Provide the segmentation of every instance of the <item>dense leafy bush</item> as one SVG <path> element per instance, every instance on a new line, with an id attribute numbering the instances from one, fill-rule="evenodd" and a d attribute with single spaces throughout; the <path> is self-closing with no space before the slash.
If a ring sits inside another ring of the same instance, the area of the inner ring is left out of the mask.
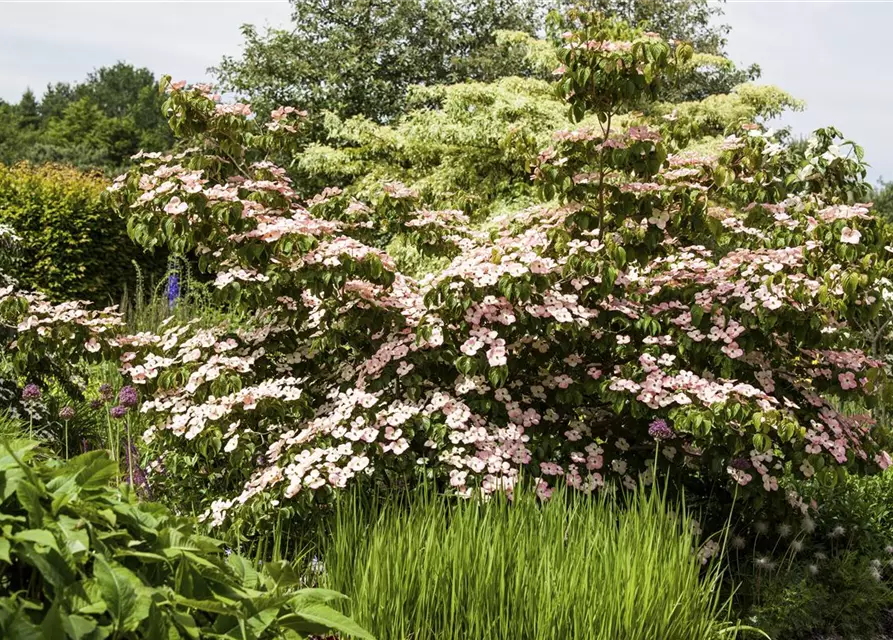
<path id="1" fill-rule="evenodd" d="M 335 528 L 323 539 L 324 584 L 351 594 L 351 614 L 381 640 L 515 639 L 650 640 L 655 638 L 703 640 L 734 637 L 727 606 L 718 595 L 719 574 L 713 564 L 702 579 L 703 566 L 723 541 L 710 539 L 701 550 L 690 520 L 671 513 L 658 492 L 641 491 L 624 507 L 608 499 L 587 499 L 563 494 L 542 506 L 530 492 L 519 492 L 511 503 L 502 496 L 484 504 L 470 501 L 457 503 L 425 493 L 413 493 L 404 505 L 394 494 L 381 502 L 347 497 L 338 503 Z"/>
<path id="2" fill-rule="evenodd" d="M 9 271 L 26 286 L 41 290 L 56 299 L 86 298 L 107 302 L 118 299 L 126 282 L 133 277 L 133 259 L 141 260 L 145 267 L 151 265 L 127 237 L 125 222 L 105 204 L 102 197 L 107 182 L 100 177 L 67 167 L 54 165 L 36 166 L 24 163 L 9 167 L 0 165 L 0 223 L 11 226 L 21 238 L 21 261 Z"/>
<path id="3" fill-rule="evenodd" d="M 354 637 L 370 637 L 359 627 L 325 603 L 343 597 L 331 591 L 300 590 L 300 580 L 288 563 L 268 563 L 260 570 L 246 559 L 224 548 L 222 543 L 204 535 L 193 520 L 174 516 L 162 505 L 137 502 L 127 485 L 116 489 L 110 484 L 118 474 L 118 466 L 99 450 L 64 462 L 42 459 L 34 443 L 4 440 L 0 445 L 0 598 L 0 636 L 11 638 L 230 638 L 244 640 L 266 638 L 296 638 L 335 631 Z"/>
<path id="4" fill-rule="evenodd" d="M 839 152 L 834 130 L 822 131 L 800 156 L 755 124 L 745 124 L 712 154 L 671 148 L 672 117 L 664 133 L 639 123 L 618 131 L 618 122 L 649 104 L 692 51 L 612 21 L 581 13 L 575 30 L 564 35 L 557 87 L 573 121 L 595 118 L 597 124 L 559 131 L 534 163 L 533 175 L 547 201 L 492 222 L 492 234 L 470 227 L 459 211 L 431 211 L 412 189 L 390 182 L 365 203 L 332 190 L 304 201 L 269 156 L 293 148 L 300 114 L 280 108 L 262 125 L 244 104 L 217 104 L 206 87 L 173 86 L 168 105 L 176 131 L 192 149 L 175 156 L 150 155 L 112 186 L 129 212 L 133 239 L 148 247 L 165 245 L 175 252 L 197 251 L 225 301 L 256 314 L 250 323 L 204 329 L 173 322 L 160 333 L 117 340 L 130 350 L 123 367 L 131 381 L 145 389 L 146 439 L 181 464 L 214 470 L 218 484 L 204 482 L 202 489 L 222 492 L 211 508 L 215 522 L 242 504 L 270 514 L 269 504 L 371 475 L 384 482 L 424 474 L 439 478 L 463 494 L 511 489 L 523 469 L 537 478 L 544 498 L 560 482 L 588 492 L 612 482 L 631 487 L 654 476 L 654 464 L 754 502 L 809 507 L 782 479 L 789 476 L 833 482 L 849 473 L 870 473 L 888 465 L 888 430 L 865 411 L 887 395 L 887 378 L 866 335 L 852 329 L 877 316 L 891 263 L 883 225 L 857 202 L 865 165 Z M 418 281 L 399 272 L 384 248 L 400 226 L 455 256 L 449 266 Z M 861 408 L 855 416 L 839 411 L 842 400 Z M 655 463 L 654 442 L 665 443 Z"/>

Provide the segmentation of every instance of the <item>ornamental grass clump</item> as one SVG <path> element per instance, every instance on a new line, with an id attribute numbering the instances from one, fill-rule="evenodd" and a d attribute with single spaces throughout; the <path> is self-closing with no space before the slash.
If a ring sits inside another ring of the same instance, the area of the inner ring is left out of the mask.
<path id="1" fill-rule="evenodd" d="M 728 621 L 728 603 L 719 595 L 717 566 L 706 563 L 690 519 L 673 513 L 660 491 L 642 489 L 623 506 L 609 498 L 586 498 L 577 493 L 557 490 L 550 501 L 541 504 L 532 492 L 518 490 L 512 501 L 501 495 L 486 501 L 457 501 L 423 492 L 377 504 L 355 493 L 339 502 L 331 537 L 322 541 L 323 582 L 327 587 L 342 590 L 351 598 L 350 614 L 380 640 L 466 640 L 473 637 L 491 640 L 617 640 L 701 640 L 734 636 L 739 628 Z"/>

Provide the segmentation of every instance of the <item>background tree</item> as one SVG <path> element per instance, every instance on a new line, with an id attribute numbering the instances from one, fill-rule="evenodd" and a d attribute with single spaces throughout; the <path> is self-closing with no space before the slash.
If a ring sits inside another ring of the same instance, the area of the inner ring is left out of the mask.
<path id="1" fill-rule="evenodd" d="M 406 89 L 411 85 L 453 84 L 468 81 L 489 81 L 508 76 L 538 76 L 547 80 L 551 72 L 534 65 L 516 41 L 498 37 L 509 30 L 541 38 L 546 32 L 546 12 L 578 3 L 557 0 L 294 0 L 293 29 L 269 29 L 263 34 L 250 24 L 243 27 L 245 42 L 241 58 L 225 57 L 214 70 L 224 89 L 244 95 L 263 111 L 284 104 L 308 110 L 314 117 L 328 110 L 341 117 L 364 115 L 378 124 L 391 121 L 407 110 Z M 722 55 L 728 27 L 715 21 L 723 9 L 704 0 L 589 0 L 593 8 L 660 33 L 666 38 L 690 42 L 698 52 L 680 72 L 675 82 L 661 89 L 663 98 L 672 102 L 700 100 L 709 95 L 729 92 L 734 86 L 759 77 L 757 65 L 740 70 Z M 319 118 L 308 131 L 316 139 L 322 135 Z"/>
<path id="2" fill-rule="evenodd" d="M 875 189 L 873 200 L 874 204 L 874 208 L 878 215 L 885 217 L 889 220 L 893 219 L 893 182 L 889 182 L 881 178 L 878 185 Z"/>
<path id="3" fill-rule="evenodd" d="M 402 112 L 407 86 L 415 84 L 447 84 L 472 79 L 488 80 L 501 76 L 526 73 L 522 55 L 505 57 L 495 41 L 496 30 L 515 30 L 533 34 L 541 23 L 542 8 L 537 0 L 293 0 L 293 30 L 270 29 L 262 35 L 254 26 L 244 26 L 245 45 L 242 58 L 225 57 L 215 70 L 225 89 L 249 95 L 255 104 L 272 107 L 281 104 L 294 105 L 318 114 L 327 109 L 341 116 L 365 115 L 375 121 L 386 122 Z"/>
<path id="4" fill-rule="evenodd" d="M 38 100 L 30 89 L 25 92 L 17 105 L 0 104 L 0 112 L 4 117 L 0 129 L 0 162 L 11 164 L 23 160 L 34 162 L 62 162 L 85 168 L 117 169 L 127 163 L 131 155 L 140 150 L 165 150 L 172 145 L 172 136 L 162 113 L 158 85 L 151 71 L 120 62 L 110 67 L 103 67 L 90 74 L 82 84 L 57 83 L 48 87 L 42 99 Z"/>

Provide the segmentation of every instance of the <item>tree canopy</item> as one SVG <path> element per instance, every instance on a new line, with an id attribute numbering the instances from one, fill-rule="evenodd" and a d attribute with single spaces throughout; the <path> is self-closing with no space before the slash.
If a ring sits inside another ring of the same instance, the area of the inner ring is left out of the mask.
<path id="1" fill-rule="evenodd" d="M 508 76 L 549 78 L 551 71 L 533 63 L 516 39 L 498 37 L 500 33 L 513 32 L 542 38 L 551 29 L 562 30 L 560 17 L 550 27 L 545 17 L 550 10 L 560 10 L 567 3 L 560 0 L 383 0 L 293 0 L 293 27 L 289 30 L 269 29 L 263 34 L 250 24 L 243 27 L 245 42 L 242 57 L 225 57 L 215 70 L 224 88 L 245 96 L 265 111 L 281 104 L 308 110 L 317 119 L 327 110 L 342 118 L 361 115 L 376 123 L 389 123 L 411 106 L 405 99 L 410 85 L 428 86 L 473 81 L 488 81 Z M 703 55 L 694 59 L 674 85 L 665 87 L 665 97 L 674 101 L 697 100 L 711 94 L 728 92 L 733 86 L 757 77 L 757 67 L 740 70 L 722 56 L 726 28 L 712 21 L 722 10 L 704 0 L 675 0 L 671 2 L 615 0 L 597 0 L 596 8 L 636 24 L 643 24 L 667 37 L 691 42 Z M 309 133 L 320 138 L 320 129 L 314 126 Z"/>
<path id="2" fill-rule="evenodd" d="M 169 148 L 174 141 L 161 108 L 162 99 L 158 92 L 158 84 L 151 71 L 120 62 L 110 67 L 103 67 L 90 74 L 83 83 L 58 83 L 48 86 L 40 101 L 29 88 L 17 104 L 0 103 L 0 162 L 11 164 L 24 160 L 35 163 L 62 162 L 84 168 L 114 169 L 122 167 L 138 150 L 159 150 Z"/>

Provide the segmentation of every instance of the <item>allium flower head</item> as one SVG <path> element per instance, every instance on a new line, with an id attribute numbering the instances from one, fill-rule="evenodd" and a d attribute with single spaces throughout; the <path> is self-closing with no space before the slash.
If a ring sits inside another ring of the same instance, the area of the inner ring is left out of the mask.
<path id="1" fill-rule="evenodd" d="M 121 406 L 126 407 L 133 407 L 137 405 L 138 401 L 138 397 L 136 389 L 131 386 L 125 386 L 120 391 L 118 395 L 118 399 Z"/>
<path id="2" fill-rule="evenodd" d="M 70 420 L 75 417 L 75 409 L 70 406 L 66 406 L 61 409 L 59 413 L 59 417 L 64 420 Z"/>
<path id="3" fill-rule="evenodd" d="M 25 386 L 22 393 L 22 399 L 26 401 L 35 400 L 39 399 L 41 396 L 41 391 L 39 387 L 35 384 L 32 383 Z"/>
<path id="4" fill-rule="evenodd" d="M 845 528 L 840 525 L 836 525 L 829 534 L 829 537 L 833 538 L 837 538 L 843 536 L 846 532 Z"/>
<path id="5" fill-rule="evenodd" d="M 121 419 L 126 415 L 127 411 L 127 407 L 119 405 L 112 408 L 110 412 L 111 417 L 117 419 Z"/>
<path id="6" fill-rule="evenodd" d="M 95 410 L 95 409 L 99 409 L 102 405 L 102 401 L 98 399 L 93 399 L 90 403 L 91 408 Z"/>
<path id="7" fill-rule="evenodd" d="M 109 384 L 105 383 L 99 386 L 99 391 L 100 397 L 103 401 L 108 402 L 113 398 L 114 394 L 113 387 Z"/>
<path id="8" fill-rule="evenodd" d="M 665 420 L 661 419 L 657 419 L 650 423 L 648 432 L 650 436 L 656 440 L 664 440 L 669 439 L 675 436 L 675 432 L 670 428 Z"/>

